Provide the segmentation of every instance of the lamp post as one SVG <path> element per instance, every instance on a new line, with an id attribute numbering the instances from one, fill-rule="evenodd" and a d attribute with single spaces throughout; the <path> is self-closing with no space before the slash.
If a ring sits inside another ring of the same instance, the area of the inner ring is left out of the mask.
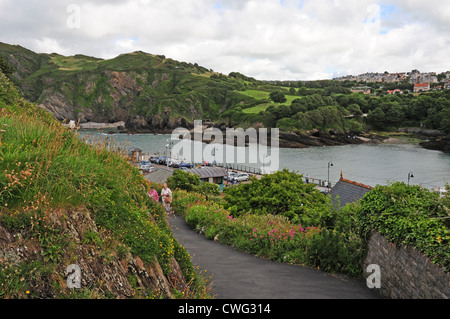
<path id="1" fill-rule="evenodd" d="M 330 174 L 330 167 L 334 166 L 332 165 L 334 164 L 330 161 L 328 164 L 328 179 L 327 186 L 329 190 L 330 186 L 330 176 L 329 178 Z"/>
<path id="2" fill-rule="evenodd" d="M 166 144 L 166 157 L 167 155 L 166 160 L 167 169 L 169 169 L 169 151 L 170 147 L 169 149 L 169 144 Z"/>
<path id="3" fill-rule="evenodd" d="M 408 173 L 408 186 L 410 183 L 410 178 L 414 178 L 413 172 L 412 171 Z"/>

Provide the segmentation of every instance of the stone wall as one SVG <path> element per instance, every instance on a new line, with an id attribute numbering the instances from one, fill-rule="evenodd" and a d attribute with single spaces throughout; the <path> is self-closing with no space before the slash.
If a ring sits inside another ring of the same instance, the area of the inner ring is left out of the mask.
<path id="1" fill-rule="evenodd" d="M 450 273 L 445 273 L 443 268 L 434 264 L 422 253 L 410 247 L 400 247 L 387 241 L 383 236 L 375 231 L 370 238 L 368 254 L 364 263 L 364 270 L 370 265 L 375 264 L 380 267 L 381 283 L 380 291 L 381 295 L 387 298 L 398 299 L 450 299 Z M 364 275 L 368 277 L 373 274 L 368 272 Z"/>

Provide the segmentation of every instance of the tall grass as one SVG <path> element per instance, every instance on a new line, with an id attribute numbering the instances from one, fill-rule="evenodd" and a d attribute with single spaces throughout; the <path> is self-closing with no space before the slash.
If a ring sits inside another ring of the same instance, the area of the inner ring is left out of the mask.
<path id="1" fill-rule="evenodd" d="M 45 214 L 52 209 L 62 208 L 85 207 L 91 211 L 98 227 L 109 230 L 117 240 L 129 247 L 130 251 L 147 263 L 158 261 L 166 274 L 171 274 L 171 258 L 179 259 L 188 282 L 198 282 L 187 254 L 175 241 L 166 220 L 166 215 L 162 206 L 150 200 L 146 195 L 149 185 L 137 169 L 131 166 L 122 149 L 104 140 L 85 142 L 72 131 L 52 119 L 51 115 L 22 99 L 16 90 L 0 72 L 0 222 L 9 227 L 20 229 L 32 227 L 33 216 L 40 216 L 45 220 Z"/>

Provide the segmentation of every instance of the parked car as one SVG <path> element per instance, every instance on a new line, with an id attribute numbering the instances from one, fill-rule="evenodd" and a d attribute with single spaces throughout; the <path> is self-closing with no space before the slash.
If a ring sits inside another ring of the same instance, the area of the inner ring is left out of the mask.
<path id="1" fill-rule="evenodd" d="M 228 172 L 228 175 L 224 178 L 227 180 L 231 181 L 236 177 L 238 176 L 238 173 L 236 172 L 231 171 L 233 172 Z"/>
<path id="2" fill-rule="evenodd" d="M 169 159 L 169 166 L 173 167 L 174 168 L 179 168 L 182 162 L 183 161 L 181 161 L 177 159 L 171 159 L 173 158 Z"/>
<path id="3" fill-rule="evenodd" d="M 139 169 L 142 171 L 148 173 L 152 172 L 155 169 L 150 165 L 145 165 L 143 166 L 141 166 L 143 167 Z"/>
<path id="4" fill-rule="evenodd" d="M 147 161 L 144 161 L 140 162 L 140 163 L 138 167 L 139 169 L 143 169 L 143 167 L 150 167 L 152 166 L 151 162 Z"/>
<path id="5" fill-rule="evenodd" d="M 186 163 L 182 162 L 178 164 L 178 167 L 181 168 L 185 168 L 190 169 L 188 168 L 193 168 L 193 164 L 189 163 Z"/>
<path id="6" fill-rule="evenodd" d="M 158 164 L 161 165 L 165 165 L 166 163 L 167 156 L 162 156 L 164 157 L 160 157 L 158 160 Z"/>
<path id="7" fill-rule="evenodd" d="M 233 178 L 233 180 L 238 181 L 248 181 L 250 178 L 249 174 L 245 173 L 239 173 L 238 175 Z"/>

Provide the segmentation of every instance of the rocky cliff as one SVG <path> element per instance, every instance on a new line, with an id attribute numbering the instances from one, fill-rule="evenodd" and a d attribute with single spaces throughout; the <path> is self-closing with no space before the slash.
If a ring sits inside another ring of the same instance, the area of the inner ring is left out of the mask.
<path id="1" fill-rule="evenodd" d="M 5 279 L 23 281 L 23 285 L 27 289 L 17 289 L 13 286 L 1 288 L 0 296 L 11 298 L 65 298 L 71 295 L 86 298 L 137 298 L 154 297 L 173 298 L 175 290 L 183 291 L 186 296 L 190 294 L 180 267 L 175 259 L 170 260 L 171 271 L 170 275 L 166 275 L 156 259 L 152 264 L 144 264 L 141 258 L 128 251 L 118 254 L 119 243 L 113 240 L 110 231 L 100 230 L 91 216 L 91 212 L 84 207 L 67 209 L 56 209 L 49 211 L 46 216 L 48 228 L 57 229 L 69 244 L 68 248 L 61 252 L 53 251 L 54 256 L 48 253 L 49 248 L 44 246 L 53 245 L 57 247 L 61 244 L 55 241 L 50 243 L 43 238 L 30 236 L 31 229 L 14 230 L 7 228 L 0 223 L 0 263 Z M 81 269 L 80 279 L 81 289 L 69 289 L 68 284 L 70 279 L 67 269 L 71 265 L 77 265 Z M 40 266 L 46 264 L 48 260 L 55 261 L 55 268 L 46 270 Z"/>

